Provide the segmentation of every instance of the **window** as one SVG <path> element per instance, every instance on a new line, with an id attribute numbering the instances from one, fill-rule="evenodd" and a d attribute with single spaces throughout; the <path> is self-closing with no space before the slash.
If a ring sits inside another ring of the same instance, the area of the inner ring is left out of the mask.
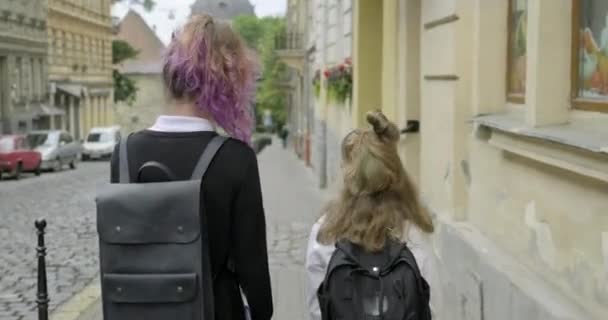
<path id="1" fill-rule="evenodd" d="M 574 28 L 573 35 L 572 90 L 573 105 L 577 108 L 598 111 L 608 111 L 608 2 L 604 0 L 575 0 L 573 7 L 573 24 Z"/>
<path id="2" fill-rule="evenodd" d="M 38 69 L 39 75 L 38 79 L 39 83 L 39 94 L 40 94 L 42 98 L 47 92 L 46 83 L 45 78 L 46 80 L 46 76 L 45 63 L 43 58 L 39 58 L 38 61 Z"/>
<path id="3" fill-rule="evenodd" d="M 57 42 L 56 37 L 56 33 L 54 29 L 50 29 L 50 35 L 49 39 L 50 43 L 49 56 L 49 63 L 53 65 L 54 61 L 56 53 L 56 48 Z"/>
<path id="4" fill-rule="evenodd" d="M 527 49 L 526 45 L 527 37 L 527 11 L 528 0 L 509 0 L 508 27 L 508 41 L 507 84 L 507 98 L 509 102 L 521 103 L 525 103 L 526 71 Z"/>
<path id="5" fill-rule="evenodd" d="M 38 93 L 39 95 L 38 89 L 38 85 L 37 80 L 38 82 L 38 77 L 36 73 L 36 69 L 35 62 L 34 58 L 30 58 L 30 91 L 32 95 L 37 97 Z"/>
<path id="6" fill-rule="evenodd" d="M 19 98 L 20 99 L 25 95 L 24 86 L 24 82 L 23 65 L 23 61 L 21 57 L 16 58 L 17 74 L 17 81 L 18 87 L 16 91 Z"/>
<path id="7" fill-rule="evenodd" d="M 54 133 L 36 133 L 32 134 L 28 134 L 27 136 L 28 144 L 29 145 L 33 148 L 40 146 L 53 146 L 57 144 L 58 139 L 58 135 Z"/>
<path id="8" fill-rule="evenodd" d="M 15 139 L 15 149 L 18 150 L 27 150 L 28 148 L 26 144 L 24 139 L 20 137 L 20 138 Z"/>
<path id="9" fill-rule="evenodd" d="M 67 144 L 73 142 L 73 139 L 69 133 L 63 132 L 60 137 L 60 143 Z"/>
<path id="10" fill-rule="evenodd" d="M 9 152 L 13 150 L 14 148 L 14 139 L 11 137 L 0 137 L 0 152 Z"/>
<path id="11" fill-rule="evenodd" d="M 113 142 L 115 137 L 111 132 L 98 132 L 96 133 L 90 133 L 87 138 L 87 142 L 98 142 L 102 143 Z"/>

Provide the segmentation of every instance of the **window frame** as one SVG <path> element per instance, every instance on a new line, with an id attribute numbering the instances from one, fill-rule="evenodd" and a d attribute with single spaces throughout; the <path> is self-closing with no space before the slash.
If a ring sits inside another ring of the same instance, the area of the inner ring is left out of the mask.
<path id="1" fill-rule="evenodd" d="M 513 0 L 507 0 L 508 4 L 507 17 L 507 64 L 506 62 L 507 69 L 505 74 L 506 78 L 505 87 L 505 93 L 507 102 L 518 104 L 526 104 L 526 92 L 523 94 L 514 94 L 510 92 L 510 81 L 512 69 L 512 57 L 511 42 L 513 30 L 513 20 L 512 18 Z M 526 51 L 526 60 L 527 58 L 527 49 Z M 526 75 L 526 83 L 527 81 L 527 73 Z"/>
<path id="2" fill-rule="evenodd" d="M 571 64 L 571 93 L 570 93 L 572 108 L 579 110 L 608 113 L 608 99 L 604 102 L 600 102 L 595 100 L 579 97 L 579 88 L 580 48 L 579 44 L 581 39 L 580 28 L 580 19 L 582 7 L 582 0 L 572 0 L 572 25 Z"/>

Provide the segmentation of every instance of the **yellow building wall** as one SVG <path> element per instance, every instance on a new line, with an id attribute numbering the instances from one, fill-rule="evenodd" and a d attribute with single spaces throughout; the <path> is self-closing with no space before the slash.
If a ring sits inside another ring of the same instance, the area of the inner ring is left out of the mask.
<path id="1" fill-rule="evenodd" d="M 444 230 L 461 230 L 463 234 L 479 234 L 483 242 L 473 245 L 483 257 L 483 247 L 494 248 L 507 258 L 507 264 L 491 266 L 506 276 L 515 288 L 554 314 L 566 314 L 572 310 L 583 310 L 593 317 L 608 313 L 608 182 L 538 161 L 534 155 L 522 156 L 496 145 L 500 141 L 519 147 L 535 146 L 540 150 L 581 161 L 608 163 L 608 157 L 554 144 L 541 139 L 529 139 L 475 126 L 469 121 L 477 114 L 500 112 L 519 112 L 524 125 L 555 124 L 573 120 L 579 113 L 566 111 L 563 97 L 553 95 L 551 87 L 564 89 L 569 77 L 550 67 L 569 65 L 564 54 L 546 56 L 547 48 L 569 53 L 569 41 L 551 38 L 569 32 L 569 24 L 551 37 L 537 37 L 538 43 L 530 46 L 539 66 L 528 66 L 528 73 L 535 73 L 528 87 L 535 105 L 511 106 L 505 99 L 507 24 L 507 4 L 481 0 L 372 1 L 354 0 L 354 90 L 351 116 L 353 127 L 365 125 L 364 114 L 379 105 L 388 116 L 402 127 L 411 119 L 421 120 L 421 133 L 408 135 L 399 143 L 406 170 L 417 179 L 425 203 L 437 214 L 439 252 L 446 257 Z M 553 1 L 539 0 L 534 10 L 546 10 L 529 23 L 542 32 L 557 16 L 561 22 L 570 14 L 570 6 L 552 6 Z M 512 305 L 505 307 L 515 314 L 525 311 L 526 300 L 511 292 Z M 328 112 L 328 124 L 339 128 L 338 116 Z M 497 294 L 490 279 L 479 279 L 488 286 L 486 294 Z M 608 115 L 584 113 L 584 117 L 608 121 Z M 435 26 L 426 24 L 455 16 L 456 20 Z M 533 296 L 536 284 L 552 293 Z M 541 312 L 526 319 L 552 319 Z M 447 298 L 458 298 L 464 288 L 456 289 Z M 550 86 L 539 82 L 551 73 Z M 472 267 L 470 274 L 484 273 Z M 459 261 L 467 268 L 471 261 Z M 504 314 L 499 319 L 510 319 Z"/>
<path id="2" fill-rule="evenodd" d="M 112 91 L 113 87 L 112 70 L 112 42 L 113 34 L 111 14 L 111 0 L 98 0 L 86 2 L 75 0 L 50 0 L 48 7 L 48 56 L 49 66 L 48 71 L 49 81 L 58 85 L 77 85 L 84 91 L 79 98 L 80 115 L 77 120 L 80 124 L 82 134 L 86 135 L 91 128 L 109 125 L 109 121 L 102 115 L 106 109 L 113 107 Z M 87 90 L 107 90 L 109 93 L 102 96 L 86 94 Z M 68 121 L 72 115 L 66 115 L 62 120 L 62 126 Z"/>
<path id="3" fill-rule="evenodd" d="M 383 26 L 382 21 L 383 16 L 382 5 L 383 1 L 369 0 L 359 0 L 353 2 L 353 34 L 353 61 L 354 65 L 353 72 L 353 110 L 352 115 L 354 128 L 366 125 L 365 115 L 368 111 L 382 108 L 382 66 L 379 62 L 379 58 L 382 57 L 382 30 Z"/>

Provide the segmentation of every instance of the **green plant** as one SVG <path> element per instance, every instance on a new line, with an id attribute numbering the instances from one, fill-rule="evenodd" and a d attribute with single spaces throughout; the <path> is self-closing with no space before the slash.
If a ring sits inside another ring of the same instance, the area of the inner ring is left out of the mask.
<path id="1" fill-rule="evenodd" d="M 251 47 L 257 51 L 260 57 L 262 71 L 256 92 L 256 118 L 259 122 L 262 117 L 263 110 L 270 110 L 275 126 L 280 127 L 286 122 L 287 116 L 286 106 L 287 104 L 287 93 L 284 87 L 284 80 L 288 71 L 287 66 L 281 62 L 275 48 L 275 39 L 277 35 L 284 33 L 285 29 L 285 23 L 283 18 L 271 17 L 258 18 L 252 16 L 248 17 L 237 17 L 233 26 L 236 31 L 240 34 Z"/>
<path id="2" fill-rule="evenodd" d="M 121 40 L 114 40 L 112 43 L 112 60 L 113 64 L 118 64 L 126 60 L 134 58 L 139 54 L 139 51 L 133 48 L 128 42 Z"/>
<path id="3" fill-rule="evenodd" d="M 352 77 L 352 64 L 350 59 L 346 59 L 344 63 L 334 67 L 325 70 L 323 74 L 326 79 L 328 95 L 329 99 L 342 104 L 352 97 L 353 84 Z"/>
<path id="4" fill-rule="evenodd" d="M 137 95 L 138 88 L 135 81 L 122 74 L 119 71 L 115 70 L 113 72 L 114 94 L 114 99 L 116 103 L 121 101 L 126 103 L 130 106 L 135 102 Z"/>
<path id="5" fill-rule="evenodd" d="M 132 105 L 136 99 L 138 89 L 135 81 L 122 74 L 121 72 L 115 69 L 113 72 L 114 94 L 114 102 L 125 102 L 129 105 Z M 119 64 L 126 60 L 136 58 L 139 52 L 128 43 L 121 40 L 114 40 L 112 43 L 112 60 L 114 64 Z"/>

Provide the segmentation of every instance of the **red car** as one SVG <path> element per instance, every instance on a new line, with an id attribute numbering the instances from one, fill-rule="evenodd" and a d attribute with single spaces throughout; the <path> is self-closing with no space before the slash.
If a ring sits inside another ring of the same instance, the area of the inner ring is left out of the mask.
<path id="1" fill-rule="evenodd" d="M 7 173 L 11 175 L 16 179 L 19 179 L 22 172 L 34 172 L 37 176 L 40 175 L 41 158 L 41 154 L 37 151 L 32 150 L 29 146 L 26 137 L 21 135 L 8 135 L 4 136 L 0 136 L 0 181 L 3 175 Z"/>

